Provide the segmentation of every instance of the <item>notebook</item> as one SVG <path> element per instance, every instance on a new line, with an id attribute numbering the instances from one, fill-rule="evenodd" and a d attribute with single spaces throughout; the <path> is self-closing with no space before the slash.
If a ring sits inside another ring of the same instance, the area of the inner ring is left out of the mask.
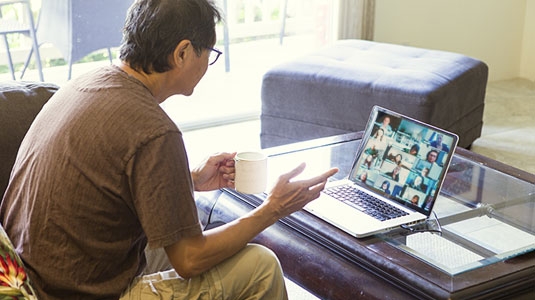
<path id="1" fill-rule="evenodd" d="M 346 179 L 329 182 L 319 198 L 305 206 L 305 210 L 359 238 L 391 230 L 400 226 L 414 224 L 424 221 L 430 216 L 457 144 L 458 136 L 454 134 L 379 106 L 373 106 L 360 146 L 355 155 L 351 171 Z M 379 208 L 375 209 L 368 204 L 357 204 L 370 197 L 374 202 L 378 202 Z"/>

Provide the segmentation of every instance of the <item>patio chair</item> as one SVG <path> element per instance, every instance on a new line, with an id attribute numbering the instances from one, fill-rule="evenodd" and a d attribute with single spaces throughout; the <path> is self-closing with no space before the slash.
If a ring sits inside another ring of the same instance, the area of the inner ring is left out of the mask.
<path id="1" fill-rule="evenodd" d="M 36 32 L 30 2 L 29 0 L 0 0 L 0 34 L 2 37 L 5 45 L 7 56 L 7 61 L 11 74 L 13 80 L 16 80 L 15 70 L 9 44 L 8 39 L 8 35 L 15 34 L 22 34 L 29 37 L 32 42 L 32 47 L 28 58 L 28 62 L 33 52 L 40 80 L 44 81 L 38 43 L 36 37 Z M 7 7 L 13 7 L 15 12 L 21 11 L 24 15 L 19 17 L 16 13 L 14 17 L 2 15 L 2 9 Z M 24 71 L 23 71 L 20 78 L 24 77 Z M 17 9 L 22 5 L 22 9 Z"/>
<path id="2" fill-rule="evenodd" d="M 100 49 L 107 49 L 108 58 L 112 63 L 112 55 L 111 48 L 119 46 L 122 40 L 122 31 L 127 11 L 134 0 L 46 0 L 42 4 L 37 30 L 39 45 L 50 43 L 61 52 L 68 65 L 67 79 L 71 78 L 73 64 L 93 52 Z"/>

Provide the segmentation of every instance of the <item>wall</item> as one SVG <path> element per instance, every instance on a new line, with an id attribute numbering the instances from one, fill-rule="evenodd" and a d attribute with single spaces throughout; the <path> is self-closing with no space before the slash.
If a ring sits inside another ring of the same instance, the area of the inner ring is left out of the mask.
<path id="1" fill-rule="evenodd" d="M 524 30 L 526 14 L 531 20 L 535 18 L 534 5 L 535 0 L 447 0 L 377 0 L 374 39 L 380 42 L 386 42 L 461 53 L 481 60 L 489 64 L 489 80 L 493 81 L 529 75 L 526 61 L 533 66 L 535 52 L 533 42 L 535 38 L 525 37 L 525 35 L 533 35 L 533 22 L 529 30 Z M 528 3 L 530 10 L 526 10 Z"/>
<path id="2" fill-rule="evenodd" d="M 520 77 L 526 78 L 535 81 L 535 0 L 527 0 L 525 21 L 523 39 L 522 57 L 520 69 Z"/>

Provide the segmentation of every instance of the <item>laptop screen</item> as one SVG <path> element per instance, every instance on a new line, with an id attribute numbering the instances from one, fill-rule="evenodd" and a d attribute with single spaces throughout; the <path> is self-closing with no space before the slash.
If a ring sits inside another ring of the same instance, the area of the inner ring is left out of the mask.
<path id="1" fill-rule="evenodd" d="M 369 188 L 382 195 L 423 213 L 429 215 L 437 197 L 458 140 L 456 135 L 397 113 L 375 106 L 370 116 L 365 133 L 350 176 L 351 180 Z"/>

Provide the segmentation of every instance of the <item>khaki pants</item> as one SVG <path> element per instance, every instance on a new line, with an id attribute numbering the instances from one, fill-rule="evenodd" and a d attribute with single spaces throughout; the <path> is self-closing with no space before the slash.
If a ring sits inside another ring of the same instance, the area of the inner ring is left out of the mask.
<path id="1" fill-rule="evenodd" d="M 278 260 L 272 251 L 262 246 L 250 244 L 240 252 L 208 271 L 196 277 L 188 279 L 183 279 L 173 270 L 144 275 L 136 278 L 128 290 L 122 295 L 121 300 L 169 299 L 183 299 L 187 300 L 202 299 L 234 300 L 243 299 L 264 299 L 269 300 L 288 299 L 282 271 Z M 148 260 L 150 264 L 151 259 L 150 254 Z M 163 261 L 160 256 L 159 264 Z M 165 255 L 164 251 L 159 253 Z"/>

